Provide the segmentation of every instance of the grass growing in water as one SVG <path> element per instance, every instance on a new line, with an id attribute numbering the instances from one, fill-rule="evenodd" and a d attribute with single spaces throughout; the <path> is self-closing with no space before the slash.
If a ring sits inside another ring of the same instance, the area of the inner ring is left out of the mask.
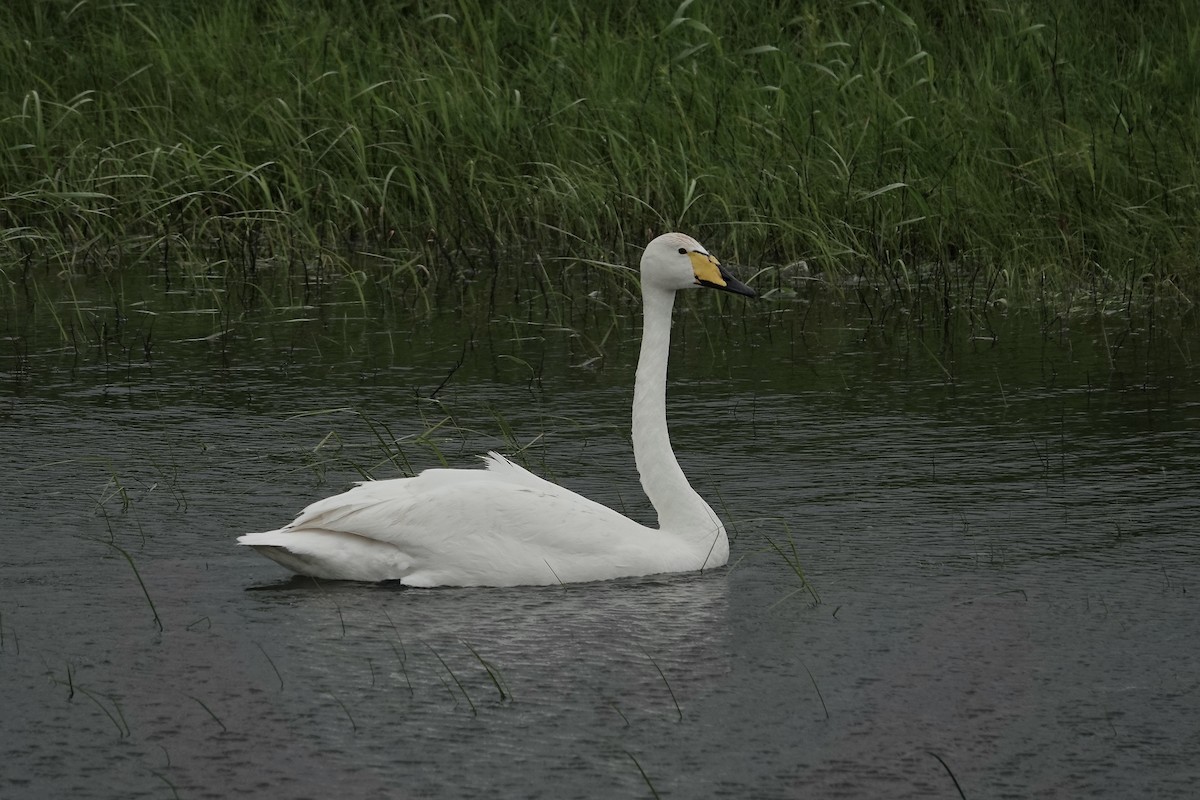
<path id="1" fill-rule="evenodd" d="M 75 682 L 70 662 L 68 662 L 66 670 L 67 674 L 67 680 L 63 681 L 54 676 L 53 672 L 47 667 L 47 674 L 53 683 L 68 687 L 68 701 L 73 700 L 76 691 L 81 693 L 94 703 L 115 726 L 121 738 L 129 737 L 131 732 L 118 702 L 113 696 L 91 691 Z M 112 706 L 112 710 L 105 706 L 100 698 L 107 699 Z"/>
<path id="2" fill-rule="evenodd" d="M 163 630 L 163 625 L 153 601 L 132 557 L 127 551 L 111 541 L 103 542 L 118 552 L 129 564 L 153 614 L 153 621 L 161 633 Z"/>
<path id="3" fill-rule="evenodd" d="M 679 704 L 674 692 L 663 671 L 648 651 L 642 648 L 643 653 L 655 668 L 667 689 L 678 714 L 678 721 L 682 722 L 683 718 L 682 710 Z"/>
<path id="4" fill-rule="evenodd" d="M 282 676 L 274 662 L 264 648 L 258 642 L 254 642 L 255 646 L 260 650 L 271 667 L 276 676 L 279 681 L 279 691 L 282 692 L 284 688 L 284 682 Z"/>
<path id="5" fill-rule="evenodd" d="M 800 586 L 789 593 L 772 605 L 772 609 L 799 593 L 808 592 L 814 606 L 821 603 L 820 595 L 807 576 L 790 530 L 785 523 L 788 548 L 784 548 L 769 536 L 764 535 L 769 547 L 779 556 L 800 581 Z"/>
<path id="6" fill-rule="evenodd" d="M 348 708 L 339 696 L 329 691 L 329 696 L 333 698 L 341 708 L 349 721 L 354 732 L 357 732 L 357 725 L 353 717 Z"/>
<path id="7" fill-rule="evenodd" d="M 213 3 L 104 4 L 85 2 L 10 4 L 0 11 L 0 155 L 0 266 L 10 277 L 45 261 L 73 271 L 119 264 L 171 270 L 189 260 L 252 276 L 267 263 L 305 274 L 334 270 L 426 286 L 449 272 L 477 275 L 500 268 L 504 247 L 517 243 L 603 261 L 610 252 L 628 258 L 650 233 L 680 226 L 697 232 L 730 260 L 806 264 L 827 276 L 972 295 L 1007 288 L 1030 294 L 1080 284 L 1111 295 L 1135 287 L 1194 287 L 1200 234 L 1194 215 L 1200 189 L 1200 14 L 1188 0 L 1154 0 L 1134 6 L 1112 0 L 1039 6 L 1009 2 L 819 2 L 796 8 L 685 0 L 678 5 L 431 2 L 378 7 L 357 2 L 324 5 Z M 348 267 L 350 253 L 394 249 L 420 255 Z"/>
<path id="8" fill-rule="evenodd" d="M 475 648 L 463 639 L 462 643 L 476 659 L 484 669 L 498 692 L 500 702 L 513 702 L 512 690 L 494 663 L 483 658 Z"/>
<path id="9" fill-rule="evenodd" d="M 184 695 L 187 697 L 197 703 L 221 728 L 223 732 L 228 732 L 228 729 L 220 718 L 202 701 L 198 698 L 192 695 Z"/>
<path id="10" fill-rule="evenodd" d="M 643 780 L 646 784 L 655 800 L 659 800 L 660 796 L 655 788 L 653 784 L 638 760 L 632 753 L 625 749 L 625 754 L 632 760 L 639 772 Z"/>
<path id="11" fill-rule="evenodd" d="M 428 649 L 430 650 L 442 666 L 458 688 L 462 695 L 466 700 L 473 716 L 478 716 L 478 711 L 472 699 L 461 681 L 437 651 L 432 646 L 427 644 Z M 455 697 L 455 703 L 457 706 L 457 700 Z M 454 697 L 452 691 L 450 696 Z"/>

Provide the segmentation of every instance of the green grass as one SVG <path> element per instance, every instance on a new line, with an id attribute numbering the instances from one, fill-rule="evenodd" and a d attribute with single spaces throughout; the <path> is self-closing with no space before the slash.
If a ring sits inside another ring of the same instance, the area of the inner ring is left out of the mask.
<path id="1" fill-rule="evenodd" d="M 636 757 L 626 749 L 625 754 L 632 760 L 655 800 L 659 800 L 660 796 L 654 786 L 651 780 Z"/>
<path id="2" fill-rule="evenodd" d="M 161 633 L 164 629 L 163 624 L 148 590 L 132 557 L 127 551 L 110 540 L 106 544 L 116 550 L 128 562 L 153 614 L 153 621 Z"/>
<path id="3" fill-rule="evenodd" d="M 560 2 L 263 3 L 126 3 L 50 0 L 0 8 L 0 268 L 11 279 L 43 263 L 70 270 L 213 264 L 252 277 L 262 268 L 354 274 L 418 287 L 513 266 L 512 248 L 537 249 L 545 255 L 627 263 L 649 236 L 675 227 L 694 232 L 727 259 L 760 267 L 799 263 L 825 279 L 984 297 L 1088 289 L 1108 296 L 1153 290 L 1188 299 L 1196 289 L 1200 236 L 1200 13 L 1189 0 L 1044 4 L 977 0 L 781 4 Z M 547 261 L 545 287 L 554 287 L 562 262 Z"/>

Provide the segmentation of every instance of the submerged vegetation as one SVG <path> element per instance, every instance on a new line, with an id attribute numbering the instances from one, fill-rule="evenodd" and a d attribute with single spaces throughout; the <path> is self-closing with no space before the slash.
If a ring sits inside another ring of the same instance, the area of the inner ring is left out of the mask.
<path id="1" fill-rule="evenodd" d="M 333 270 L 375 253 L 362 269 L 427 285 L 459 270 L 504 269 L 512 247 L 583 259 L 628 259 L 654 232 L 685 227 L 732 259 L 758 267 L 788 265 L 806 275 L 982 295 L 1085 289 L 1107 296 L 1151 289 L 1187 299 L 1197 286 L 1200 228 L 1200 11 L 1188 0 L 1070 2 L 827 0 L 799 5 L 734 3 L 422 2 L 127 3 L 55 0 L 0 8 L 0 267 L 9 278 L 38 266 L 81 271 L 134 265 L 221 265 L 253 275 L 263 265 Z"/>

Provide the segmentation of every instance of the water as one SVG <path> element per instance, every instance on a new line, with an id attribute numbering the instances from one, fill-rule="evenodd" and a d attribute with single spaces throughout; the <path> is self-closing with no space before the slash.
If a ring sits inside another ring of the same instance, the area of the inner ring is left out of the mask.
<path id="1" fill-rule="evenodd" d="M 0 507 L 0 797 L 649 797 L 734 797 L 955 797 L 1031 797 L 1190 797 L 1200 776 L 1200 543 L 1197 538 L 1200 399 L 1195 315 L 1077 313 L 1058 319 L 1039 311 L 935 321 L 815 296 L 810 303 L 727 304 L 729 324 L 705 301 L 680 310 L 671 405 L 673 437 L 685 470 L 731 525 L 732 567 L 715 573 L 562 587 L 423 590 L 292 580 L 276 565 L 232 544 L 237 533 L 273 527 L 366 472 L 394 477 L 398 464 L 471 466 L 474 452 L 520 448 L 530 467 L 646 522 L 652 519 L 632 470 L 626 430 L 634 349 L 627 306 L 575 309 L 548 322 L 538 304 L 414 316 L 400 300 L 320 296 L 273 310 L 110 281 L 73 287 L 79 304 L 13 301 L 5 312 Z"/>

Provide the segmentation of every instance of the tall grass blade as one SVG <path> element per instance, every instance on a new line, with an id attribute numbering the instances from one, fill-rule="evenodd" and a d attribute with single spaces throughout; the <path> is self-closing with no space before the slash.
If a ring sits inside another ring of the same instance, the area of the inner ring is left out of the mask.
<path id="1" fill-rule="evenodd" d="M 652 782 L 636 757 L 625 749 L 625 754 L 632 760 L 655 800 L 660 800 L 660 797 Z"/>
<path id="2" fill-rule="evenodd" d="M 465 687 L 446 663 L 433 647 L 427 644 L 427 646 L 441 664 L 447 673 L 453 681 L 470 707 L 473 717 L 478 715 L 477 709 Z"/>
<path id="3" fill-rule="evenodd" d="M 163 625 L 157 611 L 153 601 L 144 582 L 141 577 L 135 563 L 129 553 L 118 545 L 111 541 L 102 542 L 115 550 L 128 562 L 151 609 L 153 616 L 153 621 L 161 633 L 163 630 Z"/>
<path id="4" fill-rule="evenodd" d="M 681 708 L 670 684 L 661 668 L 649 653 L 642 647 L 643 652 L 659 674 L 670 695 L 678 715 L 678 721 L 682 722 L 683 716 Z"/>

